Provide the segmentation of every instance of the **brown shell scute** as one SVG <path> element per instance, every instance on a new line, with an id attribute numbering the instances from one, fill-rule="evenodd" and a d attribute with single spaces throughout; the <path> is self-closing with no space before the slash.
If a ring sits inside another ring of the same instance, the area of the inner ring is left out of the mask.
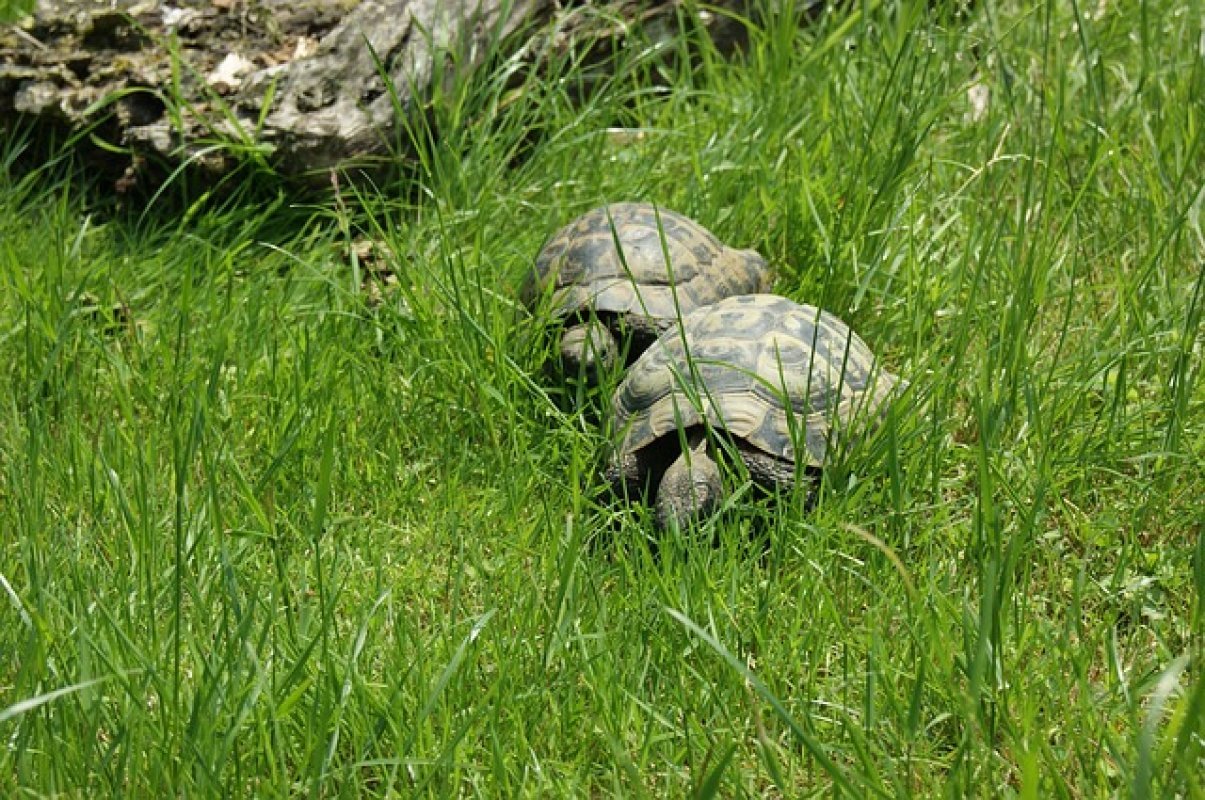
<path id="1" fill-rule="evenodd" d="M 679 329 L 666 333 L 634 364 L 614 395 L 613 408 L 620 452 L 633 452 L 680 428 L 707 423 L 744 440 L 770 455 L 795 461 L 801 444 L 805 465 L 822 466 L 827 458 L 831 433 L 855 420 L 880 414 L 898 379 L 875 365 L 875 357 L 863 341 L 842 321 L 828 312 L 773 295 L 757 294 L 729 298 L 685 316 Z"/>
<path id="2" fill-rule="evenodd" d="M 521 298 L 528 306 L 549 291 L 553 313 L 566 318 L 587 309 L 621 315 L 629 314 L 669 321 L 691 310 L 727 296 L 767 290 L 771 279 L 766 261 L 754 251 L 729 248 L 705 228 L 687 217 L 648 203 L 615 203 L 589 211 L 560 230 L 543 247 L 521 290 Z"/>

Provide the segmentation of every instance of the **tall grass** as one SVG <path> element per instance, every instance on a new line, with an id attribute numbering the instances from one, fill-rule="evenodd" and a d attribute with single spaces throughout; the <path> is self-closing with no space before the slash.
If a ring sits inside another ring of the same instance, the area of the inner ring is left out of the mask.
<path id="1" fill-rule="evenodd" d="M 0 0 L 0 23 L 18 20 L 23 15 L 28 13 L 32 10 L 33 4 L 33 0 Z"/>
<path id="2" fill-rule="evenodd" d="M 4 794 L 338 796 L 1202 796 L 1202 462 L 1202 187 L 1200 22 L 1171 3 L 975 7 L 963 18 L 907 3 L 860 7 L 801 28 L 772 16 L 732 62 L 692 34 L 664 49 L 629 47 L 609 69 L 586 74 L 568 60 L 523 78 L 504 57 L 442 97 L 404 133 L 414 156 L 405 180 L 303 203 L 251 186 L 197 200 L 185 217 L 109 204 L 68 157 L 24 176 L 9 163 L 21 140 L 8 141 L 0 195 L 0 782 Z M 776 264 L 779 293 L 827 307 L 849 322 L 914 392 L 877 438 L 826 473 L 815 510 L 789 495 L 764 503 L 740 491 L 726 512 L 686 537 L 658 537 L 647 513 L 598 500 L 597 469 L 604 444 L 585 404 L 567 403 L 541 370 L 550 349 L 513 292 L 545 237 L 581 210 L 615 199 L 649 199 L 694 216 L 733 244 L 757 247 Z M 397 282 L 376 300 L 362 287 L 369 267 L 345 258 L 350 240 L 366 234 L 387 244 Z"/>

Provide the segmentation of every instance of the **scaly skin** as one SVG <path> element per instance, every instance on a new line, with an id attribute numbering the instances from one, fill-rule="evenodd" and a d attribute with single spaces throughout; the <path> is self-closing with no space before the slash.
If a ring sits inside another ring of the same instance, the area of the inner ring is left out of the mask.
<path id="1" fill-rule="evenodd" d="M 719 465 L 709 455 L 707 437 L 700 429 L 691 433 L 688 446 L 666 471 L 659 485 L 655 506 L 657 525 L 664 530 L 685 529 L 691 522 L 706 518 L 718 507 L 723 496 L 723 488 Z"/>
<path id="2" fill-rule="evenodd" d="M 610 370 L 618 360 L 620 348 L 616 338 L 606 325 L 595 318 L 565 329 L 562 335 L 559 350 L 564 376 L 583 377 L 590 383 L 597 383 L 601 374 Z"/>

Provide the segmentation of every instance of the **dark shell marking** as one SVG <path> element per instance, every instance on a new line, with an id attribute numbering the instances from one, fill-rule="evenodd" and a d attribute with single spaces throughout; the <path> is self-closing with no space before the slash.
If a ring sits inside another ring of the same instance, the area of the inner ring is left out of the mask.
<path id="1" fill-rule="evenodd" d="M 589 211 L 556 233 L 543 247 L 521 290 L 522 301 L 531 306 L 544 292 L 551 292 L 551 307 L 556 315 L 568 318 L 588 309 L 604 315 L 630 315 L 654 319 L 663 331 L 678 315 L 728 296 L 768 290 L 770 279 L 767 263 L 756 251 L 728 248 L 708 230 L 685 216 L 647 203 L 616 203 Z"/>
<path id="2" fill-rule="evenodd" d="M 774 295 L 758 294 L 728 298 L 683 317 L 681 328 L 666 333 L 635 362 L 612 398 L 619 454 L 636 452 L 672 432 L 707 422 L 775 457 L 794 461 L 797 441 L 804 442 L 805 466 L 820 467 L 826 462 L 832 433 L 857 419 L 872 419 L 881 414 L 897 383 L 897 377 L 875 366 L 874 354 L 852 330 L 833 314 Z"/>

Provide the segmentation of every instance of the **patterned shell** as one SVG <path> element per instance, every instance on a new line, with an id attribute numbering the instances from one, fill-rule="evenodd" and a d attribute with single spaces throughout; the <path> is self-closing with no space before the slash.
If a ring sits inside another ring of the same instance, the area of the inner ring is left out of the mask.
<path id="1" fill-rule="evenodd" d="M 727 431 L 771 455 L 795 461 L 797 441 L 804 443 L 807 466 L 824 465 L 831 432 L 857 419 L 872 419 L 883 412 L 898 379 L 875 365 L 875 357 L 863 341 L 842 321 L 828 312 L 774 295 L 756 294 L 729 298 L 684 316 L 681 328 L 666 333 L 635 362 L 613 397 L 614 420 L 620 452 L 635 452 L 675 430 L 701 424 L 705 415 L 710 425 Z"/>
<path id="2" fill-rule="evenodd" d="M 768 290 L 771 277 L 765 260 L 753 250 L 739 250 L 727 247 L 707 229 L 683 215 L 645 203 L 616 203 L 589 211 L 559 231 L 543 247 L 521 290 L 521 299 L 529 305 L 551 288 L 553 310 L 564 317 L 588 307 L 618 314 L 634 314 L 661 320 L 677 319 L 679 308 L 682 313 L 728 296 Z"/>

